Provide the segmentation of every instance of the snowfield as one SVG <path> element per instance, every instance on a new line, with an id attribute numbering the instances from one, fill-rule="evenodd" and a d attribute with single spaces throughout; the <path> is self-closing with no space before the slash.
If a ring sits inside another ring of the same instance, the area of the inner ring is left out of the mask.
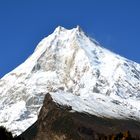
<path id="1" fill-rule="evenodd" d="M 61 105 L 67 105 L 72 107 L 73 111 L 83 112 L 89 114 L 103 117 L 121 119 L 132 119 L 140 121 L 140 65 L 132 61 L 122 57 L 100 46 L 100 44 L 86 35 L 79 27 L 68 30 L 59 26 L 55 30 L 52 34 L 42 40 L 38 45 L 34 52 L 25 62 L 9 73 L 4 76 L 0 81 L 0 124 L 5 126 L 16 135 L 20 134 L 36 121 L 38 113 L 42 105 L 45 94 L 50 93 L 55 102 Z"/>

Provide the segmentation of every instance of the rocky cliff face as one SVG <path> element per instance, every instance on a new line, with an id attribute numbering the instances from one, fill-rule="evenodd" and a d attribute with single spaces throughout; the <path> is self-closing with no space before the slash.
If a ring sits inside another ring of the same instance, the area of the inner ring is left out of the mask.
<path id="1" fill-rule="evenodd" d="M 107 138 L 111 140 L 112 139 L 116 137 L 114 136 L 120 132 L 126 137 L 126 132 L 129 130 L 132 135 L 132 137 L 140 137 L 140 123 L 137 122 L 133 120 L 121 120 L 113 119 L 101 118 L 88 114 L 73 112 L 72 108 L 67 106 L 62 106 L 54 102 L 50 94 L 47 94 L 44 101 L 43 106 L 40 111 L 38 119 L 35 125 L 20 136 L 22 136 L 27 140 L 94 140 L 105 139 Z M 27 134 L 34 131 L 36 133 L 32 134 L 33 136 L 29 138 Z"/>

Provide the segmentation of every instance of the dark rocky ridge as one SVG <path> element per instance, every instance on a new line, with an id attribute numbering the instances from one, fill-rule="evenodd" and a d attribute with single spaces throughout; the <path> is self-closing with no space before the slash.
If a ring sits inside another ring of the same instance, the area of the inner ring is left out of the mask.
<path id="1" fill-rule="evenodd" d="M 43 107 L 41 108 L 39 116 L 37 122 L 23 133 L 23 134 L 20 135 L 25 138 L 27 140 L 92 140 L 96 139 L 97 140 L 102 139 L 100 138 L 105 139 L 105 136 L 107 136 L 121 132 L 125 132 L 129 130 L 132 136 L 137 138 L 140 137 L 140 123 L 133 120 L 117 120 L 113 119 L 101 118 L 87 114 L 75 112 L 71 112 L 71 107 L 61 106 L 53 102 L 51 95 L 48 93 L 45 98 L 44 100 Z"/>

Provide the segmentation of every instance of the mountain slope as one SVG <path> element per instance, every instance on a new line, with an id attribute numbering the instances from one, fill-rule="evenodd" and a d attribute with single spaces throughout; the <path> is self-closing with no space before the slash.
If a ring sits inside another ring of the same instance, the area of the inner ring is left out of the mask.
<path id="1" fill-rule="evenodd" d="M 102 47 L 94 40 L 88 37 L 79 27 L 69 30 L 62 27 L 57 27 L 53 33 L 40 42 L 32 55 L 22 64 L 14 70 L 3 77 L 0 81 L 0 125 L 4 125 L 8 128 L 15 134 L 19 134 L 36 121 L 38 112 L 42 105 L 45 94 L 49 92 L 56 103 L 63 105 L 71 106 L 74 112 L 75 111 L 87 113 L 101 117 L 124 119 L 133 119 L 139 121 L 140 119 L 140 65 L 134 62 L 117 55 Z"/>
<path id="2" fill-rule="evenodd" d="M 52 99 L 51 95 L 49 93 L 45 96 L 43 104 L 39 114 L 38 119 L 35 123 L 24 132 L 20 135 L 20 137 L 25 139 L 26 140 L 97 140 L 106 139 L 110 140 L 114 139 L 133 140 L 137 139 L 138 140 L 140 139 L 140 123 L 134 120 L 122 120 L 110 118 L 101 118 L 94 115 L 87 114 L 78 112 L 73 112 L 71 107 L 67 106 L 63 106 L 55 103 Z"/>
<path id="3" fill-rule="evenodd" d="M 44 100 L 42 109 L 40 111 L 38 119 L 36 123 L 37 127 L 36 128 L 36 132 L 34 136 L 34 140 L 94 140 L 107 139 L 104 137 L 108 137 L 109 140 L 113 139 L 113 134 L 114 136 L 116 135 L 121 132 L 122 133 L 126 133 L 129 129 L 129 131 L 133 138 L 137 138 L 137 140 L 140 136 L 140 125 L 137 121 L 131 120 L 122 120 L 110 118 L 102 118 L 92 115 L 76 112 L 71 112 L 72 110 L 71 109 L 73 108 L 66 106 L 62 106 L 53 102 L 51 97 L 48 92 Z M 25 139 L 27 138 L 29 137 L 25 137 Z M 29 132 L 28 130 L 27 133 Z"/>

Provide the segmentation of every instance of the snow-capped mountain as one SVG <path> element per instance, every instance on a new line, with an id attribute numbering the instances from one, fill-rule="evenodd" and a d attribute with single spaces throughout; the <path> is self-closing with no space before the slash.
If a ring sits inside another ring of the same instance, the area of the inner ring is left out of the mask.
<path id="1" fill-rule="evenodd" d="M 72 107 L 73 111 L 75 111 L 87 113 L 101 117 L 124 119 L 132 119 L 140 121 L 140 65 L 136 63 L 111 52 L 106 49 L 101 47 L 99 43 L 87 36 L 79 27 L 69 30 L 62 27 L 57 27 L 53 33 L 40 42 L 32 55 L 21 65 L 3 77 L 0 81 L 0 124 L 5 126 L 15 134 L 19 134 L 26 129 L 37 120 L 37 114 L 42 105 L 45 94 L 50 93 L 54 101 L 55 102 L 61 105 L 67 105 Z"/>

